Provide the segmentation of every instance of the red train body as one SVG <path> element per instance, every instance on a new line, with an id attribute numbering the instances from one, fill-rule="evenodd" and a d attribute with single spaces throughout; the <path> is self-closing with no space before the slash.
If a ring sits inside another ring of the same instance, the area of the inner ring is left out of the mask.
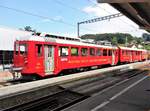
<path id="1" fill-rule="evenodd" d="M 146 60 L 147 58 L 147 54 L 146 50 L 136 49 L 127 48 L 123 47 L 109 46 L 105 46 L 81 42 L 80 39 L 76 39 L 70 38 L 60 37 L 56 36 L 48 37 L 30 36 L 32 37 L 26 37 L 25 39 L 21 40 L 15 42 L 14 55 L 14 64 L 13 69 L 21 71 L 22 76 L 23 75 L 37 75 L 41 77 L 43 77 L 51 75 L 56 75 L 60 73 L 62 71 L 68 69 L 75 69 L 86 68 L 94 66 L 111 65 L 115 65 L 119 63 L 119 62 L 123 63 L 127 62 L 127 63 Z"/>

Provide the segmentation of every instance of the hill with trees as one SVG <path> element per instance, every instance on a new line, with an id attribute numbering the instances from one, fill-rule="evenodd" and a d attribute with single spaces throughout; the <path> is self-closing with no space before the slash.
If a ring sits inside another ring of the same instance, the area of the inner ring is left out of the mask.
<path id="1" fill-rule="evenodd" d="M 83 39 L 94 39 L 94 41 L 108 41 L 112 43 L 114 45 L 119 45 L 123 46 L 128 45 L 134 45 L 132 44 L 138 45 L 138 44 L 142 45 L 146 48 L 150 50 L 150 46 L 148 43 L 148 46 L 145 46 L 144 42 L 148 41 L 149 40 L 150 42 L 150 35 L 145 33 L 141 36 L 143 37 L 135 37 L 130 34 L 126 33 L 106 33 L 102 34 L 86 34 L 80 37 Z"/>

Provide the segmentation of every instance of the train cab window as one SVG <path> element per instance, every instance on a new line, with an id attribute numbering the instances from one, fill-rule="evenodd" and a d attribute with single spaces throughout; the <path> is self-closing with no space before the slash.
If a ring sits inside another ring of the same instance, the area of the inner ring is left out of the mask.
<path id="1" fill-rule="evenodd" d="M 59 50 L 59 56 L 68 56 L 69 54 L 69 52 L 68 47 L 60 47 Z"/>
<path id="2" fill-rule="evenodd" d="M 93 56 L 95 55 L 95 49 L 94 48 L 90 48 L 90 55 Z"/>
<path id="3" fill-rule="evenodd" d="M 97 49 L 96 54 L 97 56 L 101 56 L 101 50 L 99 49 Z"/>
<path id="4" fill-rule="evenodd" d="M 21 55 L 26 55 L 27 53 L 27 44 L 22 44 L 16 43 L 15 50 L 15 54 L 18 55 L 19 51 Z"/>
<path id="5" fill-rule="evenodd" d="M 87 56 L 88 54 L 88 49 L 86 48 L 82 48 L 81 51 L 81 55 L 83 56 Z"/>
<path id="6" fill-rule="evenodd" d="M 112 50 L 108 50 L 108 56 L 112 56 Z"/>
<path id="7" fill-rule="evenodd" d="M 79 55 L 78 50 L 78 48 L 76 48 L 72 47 L 71 50 L 71 56 L 78 56 Z"/>
<path id="8" fill-rule="evenodd" d="M 26 55 L 27 53 L 27 44 L 20 44 L 20 54 L 22 55 Z"/>
<path id="9" fill-rule="evenodd" d="M 107 49 L 104 49 L 103 52 L 103 56 L 107 56 Z"/>
<path id="10" fill-rule="evenodd" d="M 42 56 L 42 45 L 38 44 L 37 46 L 36 44 L 37 56 L 40 56 L 38 57 Z"/>

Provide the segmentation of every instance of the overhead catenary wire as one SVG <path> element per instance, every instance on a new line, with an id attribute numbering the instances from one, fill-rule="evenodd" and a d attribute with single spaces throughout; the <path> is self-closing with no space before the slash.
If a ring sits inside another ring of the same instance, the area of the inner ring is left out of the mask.
<path id="1" fill-rule="evenodd" d="M 105 11 L 106 13 L 111 14 L 112 14 L 112 13 L 101 7 L 97 4 L 98 3 L 93 1 L 93 0 L 86 0 L 92 3 L 99 8 Z M 128 23 L 128 22 L 125 21 L 120 18 L 119 19 L 119 20 L 126 24 L 127 24 L 131 27 L 135 29 L 135 28 L 138 29 L 138 28 L 133 25 Z"/>
<path id="2" fill-rule="evenodd" d="M 34 13 L 33 13 L 26 11 L 14 8 L 3 5 L 0 5 L 1 8 L 3 8 L 17 12 L 28 15 L 33 16 L 44 19 L 47 19 L 51 21 L 59 23 L 64 24 L 70 27 L 74 28 L 78 27 L 75 25 L 62 20 L 57 20 L 53 18 L 41 15 Z M 92 31 L 96 31 L 97 33 L 97 30 L 95 30 L 84 27 L 84 28 L 81 29 L 83 30 Z"/>
<path id="3" fill-rule="evenodd" d="M 56 20 L 50 17 L 45 16 L 33 13 L 26 11 L 14 8 L 5 6 L 4 5 L 0 5 L 1 8 L 3 8 L 17 12 L 28 15 L 40 18 L 45 19 L 47 19 L 53 22 L 55 22 L 59 23 L 64 24 L 73 28 L 76 28 L 77 26 L 67 22 L 61 20 L 60 22 L 60 20 Z M 87 28 L 84 28 L 81 30 L 94 31 L 96 30 L 92 30 Z"/>
<path id="4" fill-rule="evenodd" d="M 59 0 L 53 0 L 54 2 L 64 7 L 67 7 L 73 10 L 78 11 L 82 13 L 87 14 L 86 12 L 80 9 L 67 4 L 66 4 L 63 2 Z"/>

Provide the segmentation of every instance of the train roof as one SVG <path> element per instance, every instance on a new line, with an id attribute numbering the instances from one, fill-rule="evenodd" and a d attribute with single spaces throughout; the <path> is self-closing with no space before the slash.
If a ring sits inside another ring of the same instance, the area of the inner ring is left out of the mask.
<path id="1" fill-rule="evenodd" d="M 76 45 L 85 46 L 100 47 L 113 49 L 117 49 L 119 48 L 115 46 L 111 46 L 99 45 L 90 43 L 86 43 L 82 42 L 79 38 L 77 42 L 76 38 L 75 40 L 71 39 L 65 39 L 49 37 L 36 36 L 32 35 L 34 36 L 28 36 L 20 38 L 19 40 L 24 41 L 34 41 L 47 42 L 51 42 L 63 44 L 69 44 Z"/>
<path id="2" fill-rule="evenodd" d="M 128 50 L 135 51 L 148 51 L 144 49 L 132 48 L 127 47 L 119 46 L 120 49 Z"/>

